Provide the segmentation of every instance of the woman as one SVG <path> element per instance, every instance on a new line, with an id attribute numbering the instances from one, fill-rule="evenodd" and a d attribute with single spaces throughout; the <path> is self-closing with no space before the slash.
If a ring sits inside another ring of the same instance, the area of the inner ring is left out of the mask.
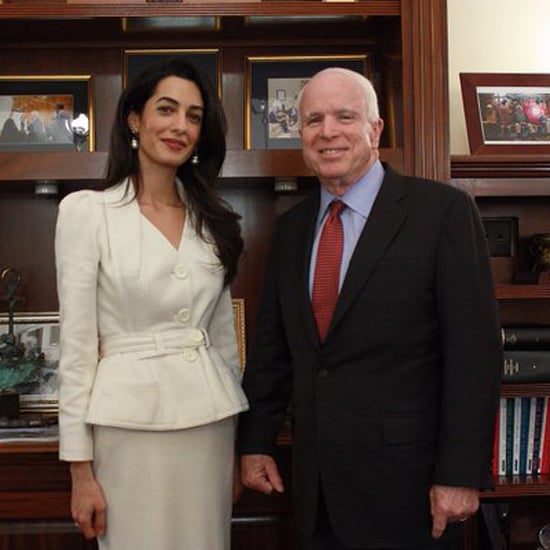
<path id="1" fill-rule="evenodd" d="M 212 190 L 225 155 L 225 119 L 220 102 L 205 77 L 190 64 L 175 59 L 150 67 L 135 79 L 120 98 L 113 129 L 105 191 L 80 190 L 66 197 L 60 205 L 56 236 L 56 264 L 61 315 L 60 406 L 60 458 L 71 463 L 73 518 L 88 539 L 97 535 L 100 549 L 167 550 L 186 548 L 215 550 L 229 548 L 235 417 L 248 406 L 240 385 L 236 342 L 229 285 L 235 276 L 243 245 L 237 216 Z"/>

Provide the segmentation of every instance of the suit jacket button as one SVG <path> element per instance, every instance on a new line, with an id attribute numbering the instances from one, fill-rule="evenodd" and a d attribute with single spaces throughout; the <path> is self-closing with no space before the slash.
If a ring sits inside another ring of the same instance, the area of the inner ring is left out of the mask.
<path id="1" fill-rule="evenodd" d="M 323 368 L 321 369 L 320 369 L 318 374 L 319 378 L 325 378 L 327 377 L 329 373 L 327 369 Z"/>

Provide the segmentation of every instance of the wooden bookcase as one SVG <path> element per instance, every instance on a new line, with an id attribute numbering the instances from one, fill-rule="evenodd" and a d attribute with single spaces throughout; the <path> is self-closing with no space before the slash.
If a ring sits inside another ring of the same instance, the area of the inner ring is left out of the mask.
<path id="1" fill-rule="evenodd" d="M 529 252 L 529 240 L 534 233 L 550 232 L 550 156 L 516 156 L 484 155 L 476 157 L 453 157 L 451 161 L 452 183 L 466 190 L 475 197 L 482 215 L 488 217 L 517 217 L 517 239 L 511 257 L 492 259 L 493 269 L 503 326 L 524 325 L 550 326 L 550 284 L 513 284 L 516 273 L 530 271 L 534 257 Z M 536 548 L 538 529 L 550 521 L 550 477 L 546 474 L 535 476 L 495 476 L 495 489 L 483 494 L 484 503 L 498 503 L 505 512 L 503 524 L 509 535 L 510 548 L 519 549 Z M 530 384 L 502 384 L 501 395 L 507 397 L 550 396 L 550 383 L 534 383 Z"/>

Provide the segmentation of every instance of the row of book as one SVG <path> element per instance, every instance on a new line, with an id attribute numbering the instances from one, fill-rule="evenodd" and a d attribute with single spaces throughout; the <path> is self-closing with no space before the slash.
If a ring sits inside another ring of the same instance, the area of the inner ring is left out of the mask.
<path id="1" fill-rule="evenodd" d="M 526 383 L 530 382 L 539 383 L 550 382 L 550 327 L 541 327 L 528 326 L 524 327 L 502 327 L 502 340 L 504 352 L 504 360 L 502 382 L 507 383 Z"/>
<path id="2" fill-rule="evenodd" d="M 497 413 L 492 470 L 494 475 L 524 475 L 545 474 L 549 473 L 550 461 L 550 409 L 548 396 L 537 396 L 535 397 L 501 397 Z"/>

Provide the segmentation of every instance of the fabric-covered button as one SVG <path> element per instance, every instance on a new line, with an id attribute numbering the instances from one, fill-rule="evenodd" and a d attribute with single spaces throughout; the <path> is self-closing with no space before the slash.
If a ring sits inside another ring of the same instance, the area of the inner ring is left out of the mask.
<path id="1" fill-rule="evenodd" d="M 186 323 L 190 318 L 190 313 L 189 309 L 186 308 L 182 308 L 182 309 L 178 311 L 177 316 L 178 321 L 182 323 Z"/>
<path id="2" fill-rule="evenodd" d="M 192 349 L 188 349 L 184 351 L 184 357 L 187 361 L 192 362 L 196 361 L 198 357 L 198 352 Z"/>
<path id="3" fill-rule="evenodd" d="M 188 277 L 188 272 L 186 268 L 182 265 L 181 264 L 175 266 L 173 272 L 175 276 L 179 279 L 184 279 Z"/>
<path id="4" fill-rule="evenodd" d="M 194 342 L 201 343 L 204 341 L 204 336 L 201 330 L 197 329 L 193 329 L 190 333 L 190 337 Z"/>

